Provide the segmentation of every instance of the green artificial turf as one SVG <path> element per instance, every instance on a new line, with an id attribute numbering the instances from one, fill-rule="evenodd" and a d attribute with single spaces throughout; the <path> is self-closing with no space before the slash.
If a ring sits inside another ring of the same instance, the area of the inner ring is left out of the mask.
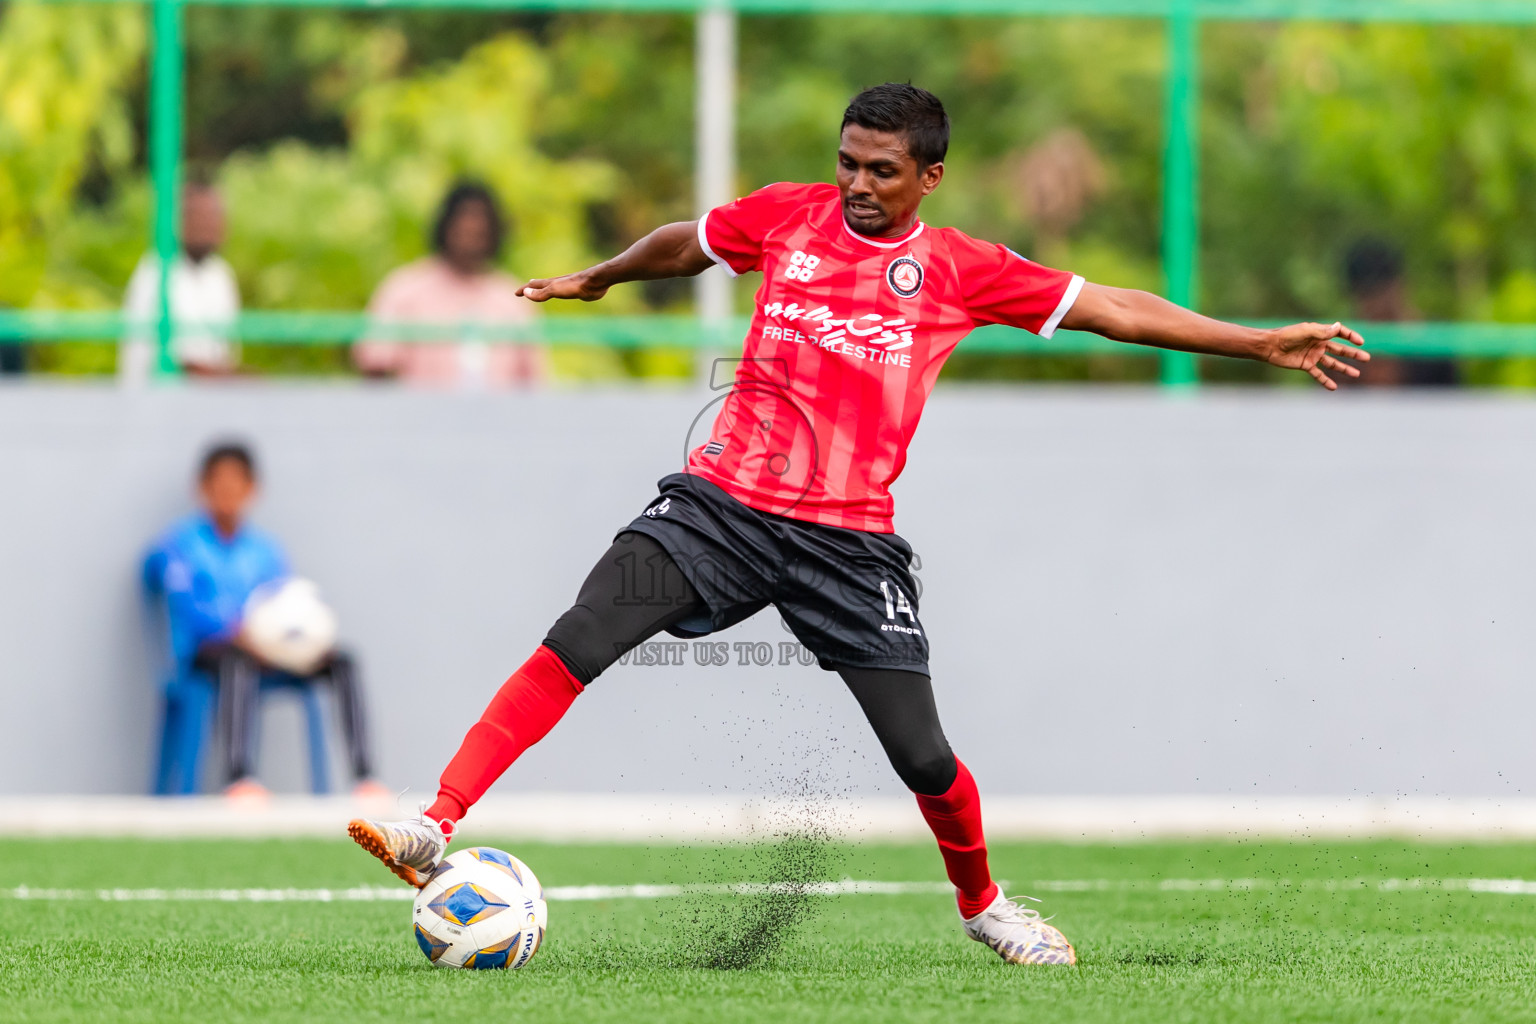
<path id="1" fill-rule="evenodd" d="M 762 917 L 750 896 L 552 902 L 549 938 L 530 966 L 519 972 L 470 972 L 431 968 L 410 937 L 408 902 L 280 903 L 0 899 L 0 1020 L 307 1021 L 474 1021 L 992 1021 L 1536 1021 L 1536 894 L 1468 892 L 1441 879 L 1536 879 L 1536 845 L 1207 842 L 1130 844 L 999 843 L 992 846 L 993 869 L 1019 892 L 1036 891 L 1080 952 L 1077 968 L 1012 968 L 963 935 L 944 894 L 813 897 L 778 947 L 746 969 L 709 968 L 711 949 Z M 344 841 L 0 840 L 0 887 L 104 888 L 339 887 L 390 884 L 387 873 Z M 784 875 L 926 882 L 940 878 L 937 854 L 926 844 L 795 849 L 506 843 L 550 885 L 767 881 Z"/>

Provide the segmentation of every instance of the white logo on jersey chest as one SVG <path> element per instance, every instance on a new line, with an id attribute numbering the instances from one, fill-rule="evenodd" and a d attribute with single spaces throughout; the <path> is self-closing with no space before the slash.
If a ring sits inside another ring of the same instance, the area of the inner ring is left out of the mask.
<path id="1" fill-rule="evenodd" d="M 809 254 L 800 250 L 795 250 L 791 255 L 784 276 L 789 279 L 804 282 L 810 281 L 821 262 L 821 257 Z"/>

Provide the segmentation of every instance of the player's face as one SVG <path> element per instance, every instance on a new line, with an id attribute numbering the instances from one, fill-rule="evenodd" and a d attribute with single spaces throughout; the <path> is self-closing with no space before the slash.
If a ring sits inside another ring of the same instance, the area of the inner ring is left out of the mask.
<path id="1" fill-rule="evenodd" d="M 921 200 L 936 188 L 943 176 L 943 163 L 922 166 L 910 155 L 904 135 L 849 125 L 843 129 L 838 155 L 837 183 L 840 190 L 845 221 L 852 230 L 871 237 L 898 236 L 909 230 L 915 221 Z"/>

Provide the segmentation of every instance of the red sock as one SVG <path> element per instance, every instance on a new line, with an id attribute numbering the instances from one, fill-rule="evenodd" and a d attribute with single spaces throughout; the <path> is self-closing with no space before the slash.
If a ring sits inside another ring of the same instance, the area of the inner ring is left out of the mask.
<path id="1" fill-rule="evenodd" d="M 984 911 L 996 897 L 998 889 L 990 876 L 983 833 L 979 793 L 973 777 L 963 763 L 956 758 L 957 775 L 950 788 L 942 795 L 934 796 L 915 794 L 920 810 L 937 839 L 949 879 L 957 890 L 957 902 L 962 916 L 968 919 Z"/>
<path id="2" fill-rule="evenodd" d="M 471 728 L 441 777 L 438 797 L 426 813 L 428 817 L 448 823 L 444 827 L 450 838 L 454 827 L 464 814 L 525 750 L 543 738 L 565 713 L 584 688 L 552 650 L 542 646 L 503 684 L 475 725 Z"/>

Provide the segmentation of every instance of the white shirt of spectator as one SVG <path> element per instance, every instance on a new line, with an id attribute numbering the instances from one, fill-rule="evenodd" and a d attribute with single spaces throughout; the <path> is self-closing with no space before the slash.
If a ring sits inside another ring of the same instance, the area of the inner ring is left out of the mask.
<path id="1" fill-rule="evenodd" d="M 232 369 L 238 360 L 238 346 L 224 334 L 239 312 L 240 303 L 237 284 L 230 266 L 215 253 L 194 264 L 184 253 L 177 255 L 170 269 L 170 308 L 175 320 L 195 325 L 190 330 L 178 330 L 172 342 L 172 357 L 178 365 L 223 372 Z M 142 257 L 129 282 L 123 307 L 130 324 L 119 359 L 119 379 L 129 383 L 146 380 L 153 362 L 159 314 L 159 260 L 153 252 Z"/>

